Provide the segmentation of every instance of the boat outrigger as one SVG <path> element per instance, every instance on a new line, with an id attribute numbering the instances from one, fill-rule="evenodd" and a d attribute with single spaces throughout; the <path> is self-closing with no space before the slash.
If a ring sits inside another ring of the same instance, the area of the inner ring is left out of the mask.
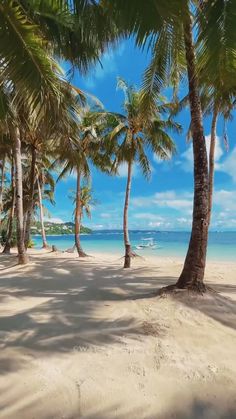
<path id="1" fill-rule="evenodd" d="M 141 238 L 141 242 L 140 244 L 136 246 L 136 249 L 142 250 L 143 249 L 155 249 L 157 248 L 157 244 L 155 242 L 153 238 L 143 238 L 142 240 Z"/>

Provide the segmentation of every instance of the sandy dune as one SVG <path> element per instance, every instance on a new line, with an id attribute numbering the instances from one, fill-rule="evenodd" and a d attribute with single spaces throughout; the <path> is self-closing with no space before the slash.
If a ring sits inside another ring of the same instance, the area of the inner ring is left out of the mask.
<path id="1" fill-rule="evenodd" d="M 209 263 L 206 276 L 208 283 L 219 293 L 200 297 L 187 296 L 181 293 L 174 297 L 156 297 L 155 292 L 160 287 L 174 282 L 181 268 L 181 261 L 170 259 L 136 259 L 133 269 L 125 271 L 118 256 L 98 255 L 94 258 L 79 260 L 72 254 L 54 254 L 32 251 L 30 266 L 17 267 L 15 256 L 0 258 L 0 332 L 1 336 L 0 367 L 0 419 L 11 419 L 104 419 L 121 418 L 142 419 L 173 418 L 182 419 L 197 418 L 201 419 L 236 418 L 236 263 Z"/>

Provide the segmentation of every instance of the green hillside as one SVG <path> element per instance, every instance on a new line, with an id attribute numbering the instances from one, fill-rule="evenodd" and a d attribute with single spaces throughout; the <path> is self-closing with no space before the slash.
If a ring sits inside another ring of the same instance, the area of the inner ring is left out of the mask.
<path id="1" fill-rule="evenodd" d="M 74 232 L 74 223 L 70 222 L 60 223 L 45 222 L 45 230 L 47 235 L 62 235 L 73 234 Z M 31 228 L 31 234 L 33 235 L 37 234 L 41 234 L 41 226 L 40 222 L 35 222 L 33 226 Z M 92 233 L 92 230 L 86 227 L 82 226 L 81 229 L 81 233 L 85 233 L 88 234 Z"/>

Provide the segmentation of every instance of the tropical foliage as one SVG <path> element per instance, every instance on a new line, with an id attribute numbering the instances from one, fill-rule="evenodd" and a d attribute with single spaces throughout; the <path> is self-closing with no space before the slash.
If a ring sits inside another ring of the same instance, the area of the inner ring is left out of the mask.
<path id="1" fill-rule="evenodd" d="M 122 79 L 119 77 L 117 87 L 123 90 L 125 98 L 123 107 L 124 109 L 124 114 L 101 113 L 100 118 L 102 128 L 101 133 L 104 139 L 104 143 L 108 145 L 110 151 L 114 156 L 111 170 L 115 173 L 119 173 L 119 166 L 124 164 L 127 168 L 127 182 L 125 196 L 123 224 L 125 255 L 124 268 L 130 268 L 131 258 L 134 254 L 131 249 L 128 228 L 128 211 L 131 188 L 132 171 L 136 163 L 145 177 L 149 178 L 151 174 L 151 167 L 147 151 L 151 152 L 160 159 L 169 159 L 175 151 L 175 145 L 168 133 L 169 130 L 173 130 L 180 131 L 180 126 L 172 121 L 170 118 L 163 119 L 163 114 L 167 114 L 168 109 L 159 97 L 153 109 L 153 113 L 147 116 L 143 110 L 143 92 L 135 90 L 134 86 L 130 86 Z"/>
<path id="2" fill-rule="evenodd" d="M 45 230 L 43 201 L 47 199 L 53 201 L 55 169 L 59 164 L 60 169 L 59 180 L 72 172 L 76 173 L 77 183 L 75 205 L 75 243 L 79 256 L 85 255 L 80 242 L 81 217 L 91 201 L 91 192 L 89 188 L 85 189 L 82 184 L 90 179 L 91 165 L 110 174 L 118 174 L 120 165 L 125 164 L 127 168 L 127 184 L 125 196 L 124 219 L 125 267 L 129 267 L 132 251 L 128 231 L 128 210 L 133 166 L 137 163 L 145 177 L 150 177 L 149 150 L 162 159 L 170 158 L 175 149 L 169 130 L 180 130 L 180 126 L 173 121 L 173 115 L 185 105 L 190 109 L 190 135 L 192 139 L 194 163 L 194 198 L 192 232 L 184 267 L 175 287 L 205 291 L 204 279 L 209 225 L 211 217 L 214 177 L 214 154 L 216 138 L 217 120 L 221 115 L 227 121 L 235 107 L 236 39 L 236 0 L 211 0 L 207 1 L 171 0 L 146 0 L 144 8 L 143 0 L 63 0 L 47 1 L 3 0 L 0 5 L 0 206 L 2 225 L 5 230 L 5 252 L 9 252 L 13 237 L 16 232 L 19 263 L 27 263 L 27 248 L 30 242 L 30 231 L 35 215 L 39 212 L 44 247 L 48 248 Z M 89 109 L 84 92 L 71 84 L 71 77 L 77 68 L 82 74 L 99 61 L 101 54 L 119 39 L 132 36 L 139 48 L 147 48 L 151 56 L 150 62 L 143 76 L 141 90 L 137 90 L 119 78 L 118 87 L 123 89 L 125 96 L 123 115 L 98 109 Z M 208 160 L 203 124 L 204 115 L 212 114 L 211 146 Z M 168 103 L 160 96 L 165 87 L 172 87 L 173 99 Z M 188 92 L 185 98 L 179 99 L 180 86 L 185 79 L 188 83 Z M 63 59 L 71 68 L 65 75 L 59 64 Z"/>

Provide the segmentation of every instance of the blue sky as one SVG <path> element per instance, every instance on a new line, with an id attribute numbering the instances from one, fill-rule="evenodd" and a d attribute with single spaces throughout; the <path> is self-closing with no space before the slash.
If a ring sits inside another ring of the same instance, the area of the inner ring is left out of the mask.
<path id="1" fill-rule="evenodd" d="M 176 119 L 183 127 L 183 133 L 173 135 L 177 146 L 177 154 L 170 162 L 159 162 L 154 156 L 150 155 L 153 171 L 151 180 L 147 182 L 142 176 L 137 165 L 134 170 L 129 216 L 130 220 L 129 225 L 133 229 L 184 230 L 190 230 L 191 224 L 193 180 L 192 145 L 186 142 L 186 134 L 189 124 L 189 111 L 185 110 Z M 106 52 L 101 60 L 103 66 L 97 65 L 86 77 L 82 77 L 77 71 L 74 76 L 73 83 L 82 89 L 98 97 L 106 109 L 112 111 L 122 111 L 123 92 L 116 90 L 117 75 L 125 78 L 128 83 L 134 84 L 139 88 L 142 78 L 142 74 L 149 60 L 147 54 L 135 48 L 134 43 L 130 40 L 121 43 L 116 49 Z M 217 133 L 215 191 L 212 230 L 236 230 L 236 152 L 235 127 L 234 122 L 228 124 L 227 129 L 229 141 L 229 151 L 226 150 L 223 139 L 223 123 L 220 121 Z M 122 228 L 122 218 L 124 194 L 126 182 L 126 167 L 121 167 L 120 176 L 114 178 L 100 173 L 93 169 L 92 184 L 94 195 L 98 202 L 92 213 L 92 220 L 84 220 L 84 224 L 94 229 L 117 229 Z M 71 189 L 75 189 L 75 177 L 72 175 L 58 184 L 56 190 L 56 207 L 49 207 L 52 220 L 72 221 L 73 206 L 68 196 Z M 205 133 L 209 146 L 210 118 L 205 121 Z"/>

